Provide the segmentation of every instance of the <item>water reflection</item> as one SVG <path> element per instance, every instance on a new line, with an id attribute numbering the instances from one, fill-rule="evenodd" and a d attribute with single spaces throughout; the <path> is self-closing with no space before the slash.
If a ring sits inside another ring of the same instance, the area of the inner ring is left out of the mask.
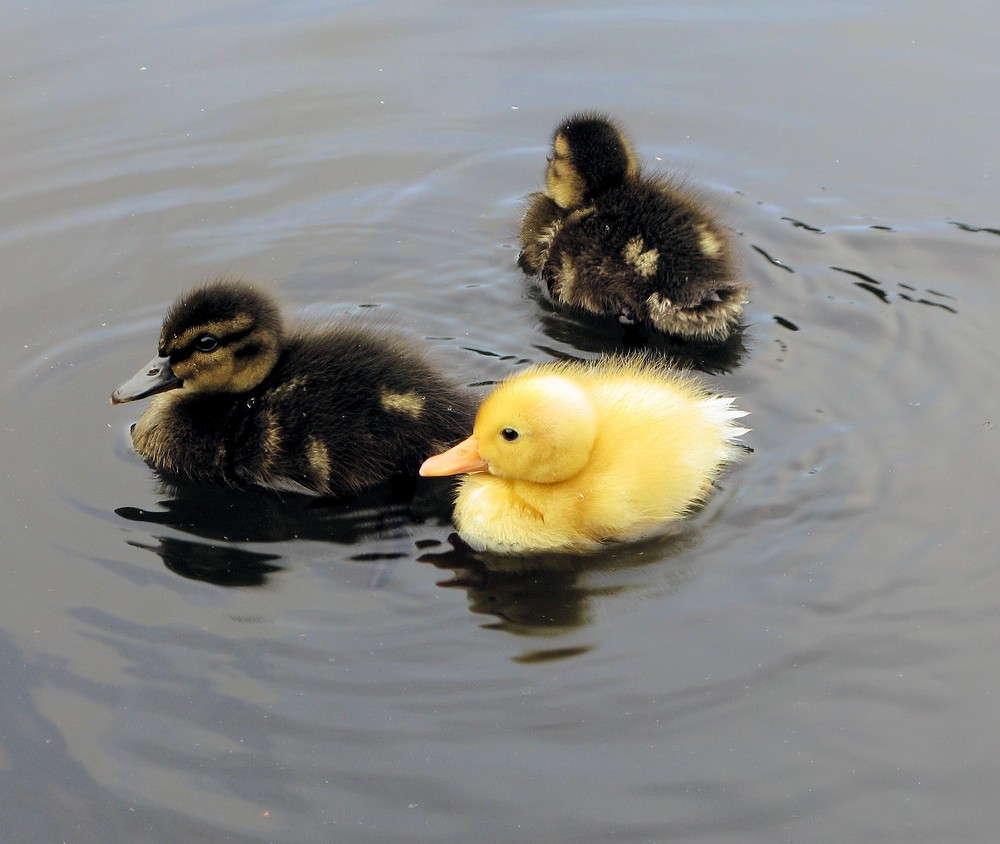
<path id="1" fill-rule="evenodd" d="M 796 218 L 789 216 L 781 216 L 781 220 L 789 222 L 795 228 L 818 234 L 823 234 L 827 233 L 823 229 Z"/>
<path id="2" fill-rule="evenodd" d="M 959 312 L 954 306 L 928 298 L 919 294 L 924 293 L 937 299 L 945 299 L 955 301 L 956 297 L 928 288 L 922 291 L 911 285 L 898 281 L 897 286 L 908 292 L 895 293 L 903 301 L 937 307 L 954 314 Z M 855 286 L 870 293 L 885 304 L 892 304 L 892 294 L 882 282 L 868 274 L 838 266 L 830 266 L 831 270 L 859 279 L 853 282 Z"/>
<path id="3" fill-rule="evenodd" d="M 691 548 L 696 543 L 697 531 L 684 524 L 676 533 L 638 543 L 611 545 L 605 550 L 593 555 L 543 554 L 524 557 L 477 553 L 467 546 L 457 534 L 450 534 L 447 548 L 424 551 L 418 560 L 452 572 L 452 577 L 438 584 L 445 588 L 461 588 L 467 592 L 469 607 L 473 613 L 493 616 L 496 620 L 482 626 L 523 636 L 556 635 L 588 625 L 592 620 L 592 608 L 598 598 L 622 594 L 633 587 L 627 574 L 654 562 L 661 564 Z M 673 591 L 687 578 L 689 563 L 682 568 L 670 570 L 666 577 L 667 590 Z"/>
<path id="4" fill-rule="evenodd" d="M 951 221 L 952 225 L 963 231 L 971 233 L 986 233 L 1000 236 L 1000 228 L 977 226 L 956 221 Z"/>
<path id="5" fill-rule="evenodd" d="M 400 477 L 361 496 L 348 498 L 316 497 L 256 489 L 234 489 L 209 485 L 161 483 L 162 493 L 167 497 L 157 503 L 164 509 L 156 511 L 127 506 L 116 508 L 115 513 L 130 521 L 169 526 L 197 536 L 234 542 L 279 542 L 294 539 L 326 540 L 346 544 L 358 544 L 368 539 L 398 532 L 409 520 L 411 505 L 422 511 L 434 506 L 434 486 L 421 484 L 421 490 L 428 493 L 417 498 L 415 480 Z"/>
<path id="6" fill-rule="evenodd" d="M 654 563 L 668 570 L 658 569 L 653 578 L 670 592 L 686 579 L 690 563 L 670 569 L 668 560 L 694 547 L 699 531 L 688 522 L 678 526 L 676 533 L 642 542 L 613 545 L 594 555 L 541 554 L 521 557 L 476 553 L 455 533 L 450 534 L 446 545 L 434 538 L 414 538 L 414 526 L 429 520 L 449 519 L 454 486 L 450 479 L 392 484 L 350 501 L 211 487 L 163 485 L 164 497 L 156 510 L 125 506 L 114 510 L 117 516 L 132 522 L 169 528 L 197 539 L 151 533 L 148 541 L 128 539 L 128 545 L 155 553 L 168 570 L 183 577 L 228 588 L 266 586 L 271 576 L 284 570 L 282 554 L 244 548 L 241 543 L 255 542 L 276 543 L 304 539 L 357 548 L 346 560 L 371 565 L 370 589 L 384 588 L 399 560 L 411 559 L 452 573 L 437 584 L 444 589 L 465 589 L 471 612 L 492 617 L 483 627 L 526 637 L 559 636 L 592 623 L 595 601 L 650 584 L 648 572 L 637 579 L 634 573 Z M 587 649 L 563 646 L 522 654 L 523 660 L 537 662 L 579 655 Z"/>
<path id="7" fill-rule="evenodd" d="M 214 545 L 167 537 L 157 537 L 157 546 L 136 542 L 129 542 L 133 547 L 147 549 L 159 555 L 167 569 L 189 579 L 202 581 L 225 587 L 263 586 L 267 580 L 267 576 L 282 570 L 281 566 L 271 565 L 270 561 L 280 559 L 279 555 L 258 553 L 227 545 Z"/>
<path id="8" fill-rule="evenodd" d="M 400 477 L 353 499 L 319 498 L 254 489 L 236 490 L 208 485 L 161 483 L 162 498 L 156 511 L 127 505 L 115 509 L 115 514 L 128 521 L 166 527 L 213 542 L 203 542 L 154 534 L 155 544 L 132 540 L 128 544 L 157 553 L 167 569 L 185 577 L 227 587 L 261 586 L 282 567 L 273 563 L 281 556 L 242 549 L 236 543 L 260 542 L 275 543 L 304 539 L 365 548 L 349 559 L 364 562 L 396 560 L 408 554 L 372 551 L 370 543 L 380 540 L 409 540 L 412 524 L 434 518 L 446 519 L 450 513 L 453 479 L 426 481 Z"/>

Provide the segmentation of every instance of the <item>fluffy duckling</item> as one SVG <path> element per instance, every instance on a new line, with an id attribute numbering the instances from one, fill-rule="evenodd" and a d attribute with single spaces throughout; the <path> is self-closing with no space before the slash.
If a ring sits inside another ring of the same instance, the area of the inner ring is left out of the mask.
<path id="1" fill-rule="evenodd" d="M 470 473 L 459 486 L 454 519 L 460 535 L 472 548 L 505 554 L 595 550 L 605 541 L 640 538 L 683 516 L 704 497 L 724 464 L 735 458 L 739 448 L 733 441 L 747 430 L 733 423 L 746 414 L 732 408 L 733 399 L 713 396 L 696 381 L 648 355 L 636 355 L 589 362 L 563 362 L 532 367 L 507 379 L 486 398 L 477 414 L 471 438 L 425 461 L 419 473 L 430 476 Z"/>
<path id="2" fill-rule="evenodd" d="M 518 263 L 527 274 L 535 276 L 542 291 L 554 301 L 598 315 L 647 324 L 664 333 L 701 341 L 723 342 L 738 326 L 749 285 L 735 278 L 735 262 L 725 230 L 697 196 L 681 184 L 658 175 L 643 176 L 626 135 L 613 121 L 600 114 L 584 113 L 569 117 L 556 130 L 548 160 L 545 191 L 533 194 L 520 229 L 522 248 Z"/>
<path id="3" fill-rule="evenodd" d="M 398 473 L 415 471 L 426 454 L 458 440 L 468 429 L 475 407 L 473 399 L 438 373 L 410 341 L 372 325 L 339 324 L 318 332 L 286 332 L 277 304 L 261 290 L 241 281 L 221 279 L 181 296 L 165 316 L 155 358 L 111 394 L 113 405 L 157 394 L 131 433 L 134 447 L 154 470 L 174 480 L 250 485 L 317 495 L 358 493 Z"/>

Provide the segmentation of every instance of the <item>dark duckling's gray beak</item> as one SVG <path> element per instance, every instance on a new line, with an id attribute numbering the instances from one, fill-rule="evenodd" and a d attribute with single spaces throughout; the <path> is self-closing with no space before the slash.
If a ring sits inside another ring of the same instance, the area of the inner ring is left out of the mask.
<path id="1" fill-rule="evenodd" d="M 172 371 L 168 357 L 161 357 L 157 356 L 131 378 L 114 390 L 111 396 L 111 404 L 117 404 L 139 399 L 167 390 L 180 385 L 181 381 Z"/>

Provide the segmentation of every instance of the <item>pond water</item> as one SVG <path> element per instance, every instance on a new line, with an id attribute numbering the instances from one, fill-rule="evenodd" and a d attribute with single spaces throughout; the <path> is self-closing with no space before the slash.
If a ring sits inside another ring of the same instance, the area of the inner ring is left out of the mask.
<path id="1" fill-rule="evenodd" d="M 1000 225 L 996 162 L 999 8 L 980 0 L 954 7 L 922 0 L 713 2 L 391 3 L 51 2 L 8 8 L 0 41 L 0 210 L 3 484 L 0 541 L 5 587 L 0 598 L 0 804 L 5 842 L 662 842 L 994 841 L 1000 818 L 1000 582 L 994 518 L 1000 457 L 994 346 Z M 425 339 L 443 366 L 467 384 L 487 385 L 528 362 L 597 354 L 620 341 L 555 315 L 529 294 L 515 264 L 522 197 L 540 186 L 549 135 L 561 116 L 587 107 L 610 111 L 629 129 L 642 160 L 701 184 L 734 231 L 745 277 L 755 285 L 741 347 L 693 361 L 750 413 L 749 453 L 680 537 L 522 571 L 462 551 L 452 542 L 447 485 L 422 483 L 414 500 L 331 502 L 211 489 L 165 489 L 130 451 L 127 433 L 143 406 L 110 407 L 108 393 L 152 355 L 163 310 L 181 291 L 223 271 L 273 283 L 290 311 L 314 319 L 364 311 Z"/>

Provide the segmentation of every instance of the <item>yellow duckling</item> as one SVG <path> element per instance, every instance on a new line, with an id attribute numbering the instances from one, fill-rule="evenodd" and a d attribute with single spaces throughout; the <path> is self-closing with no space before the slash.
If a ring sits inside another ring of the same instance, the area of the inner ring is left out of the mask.
<path id="1" fill-rule="evenodd" d="M 593 551 L 606 541 L 640 538 L 687 514 L 695 504 L 703 500 L 720 471 L 739 451 L 733 440 L 747 431 L 733 422 L 746 414 L 732 408 L 733 399 L 714 396 L 696 381 L 645 355 L 636 355 L 589 362 L 564 362 L 536 366 L 511 376 L 484 399 L 476 418 L 471 438 L 425 461 L 419 473 L 430 476 L 470 473 L 459 486 L 454 519 L 460 535 L 472 548 L 508 554 L 547 551 Z"/>
<path id="2" fill-rule="evenodd" d="M 165 317 L 155 358 L 111 394 L 113 405 L 154 395 L 153 401 L 132 431 L 133 446 L 152 468 L 169 479 L 256 486 L 310 494 L 358 493 L 400 473 L 413 473 L 427 453 L 456 441 L 467 431 L 475 410 L 472 397 L 440 375 L 411 341 L 370 324 L 341 323 L 318 332 L 286 331 L 277 304 L 261 290 L 241 281 L 222 279 L 181 296 Z"/>
<path id="3" fill-rule="evenodd" d="M 678 182 L 658 175 L 643 176 L 627 136 L 612 120 L 600 114 L 584 113 L 568 117 L 555 132 L 546 170 L 546 191 L 532 194 L 520 231 L 522 247 L 518 262 L 524 272 L 535 277 L 543 293 L 556 302 L 590 313 L 648 325 L 661 332 L 694 340 L 722 342 L 738 328 L 749 285 L 735 278 L 735 262 L 727 233 L 697 195 Z"/>

